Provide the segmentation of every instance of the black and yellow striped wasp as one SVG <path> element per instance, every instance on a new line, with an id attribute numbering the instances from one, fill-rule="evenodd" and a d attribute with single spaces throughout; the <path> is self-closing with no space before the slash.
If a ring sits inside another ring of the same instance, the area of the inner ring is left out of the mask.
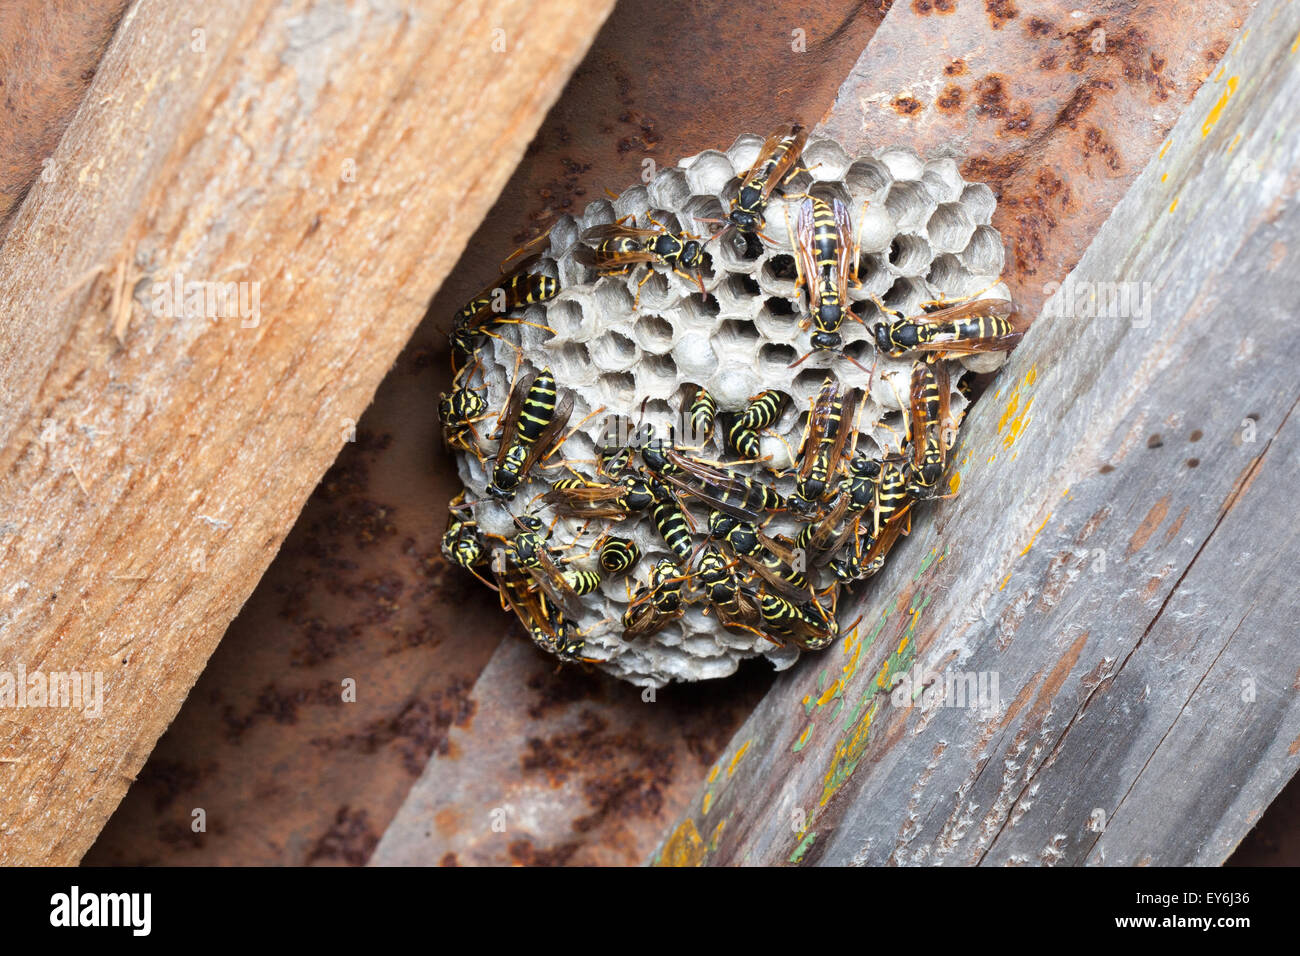
<path id="1" fill-rule="evenodd" d="M 695 447 L 703 447 L 708 441 L 712 434 L 718 410 L 716 399 L 703 387 L 699 387 L 689 407 L 688 418 L 691 433 L 690 437 L 691 445 Z"/>
<path id="2" fill-rule="evenodd" d="M 1010 318 L 1015 308 L 1009 299 L 971 299 L 958 304 L 939 307 L 911 317 L 899 317 L 890 323 L 879 322 L 872 328 L 876 346 L 882 352 L 892 357 L 900 357 L 915 350 L 940 359 L 985 352 L 1005 351 L 1014 348 L 1023 336 L 1024 330 Z"/>
<path id="3" fill-rule="evenodd" d="M 478 448 L 479 436 L 474 426 L 490 416 L 486 400 L 479 390 L 470 387 L 467 382 L 478 367 L 477 363 L 465 366 L 453 377 L 452 392 L 440 394 L 439 413 L 444 443 L 451 449 L 458 449 L 482 459 Z"/>
<path id="4" fill-rule="evenodd" d="M 641 559 L 641 551 L 637 544 L 630 539 L 613 535 L 604 537 L 599 549 L 599 562 L 602 569 L 608 574 L 622 574 L 631 569 Z"/>
<path id="5" fill-rule="evenodd" d="M 797 601 L 811 599 L 812 593 L 806 573 L 798 568 L 798 556 L 783 542 L 763 534 L 754 524 L 739 520 L 723 511 L 713 511 L 708 518 L 709 536 L 727 544 L 735 555 L 756 571 L 774 587 Z"/>
<path id="6" fill-rule="evenodd" d="M 458 375 L 476 353 L 482 336 L 493 336 L 492 327 L 501 324 L 536 324 L 506 317 L 509 313 L 553 299 L 559 292 L 559 281 L 545 274 L 527 272 L 541 257 L 534 255 L 519 263 L 512 271 L 477 294 L 455 314 L 450 338 L 453 372 Z M 547 326 L 535 326 L 546 331 L 551 331 Z"/>
<path id="7" fill-rule="evenodd" d="M 811 520 L 820 507 L 830 484 L 836 476 L 851 434 L 858 401 L 856 388 L 844 393 L 836 379 L 828 376 L 812 406 L 801 450 L 794 494 L 788 500 L 790 510 L 800 519 Z"/>
<path id="8" fill-rule="evenodd" d="M 814 600 L 797 603 L 761 587 L 758 592 L 758 599 L 764 633 L 781 645 L 790 639 L 806 650 L 816 650 L 826 647 L 838 637 L 838 622 L 833 608 L 829 611 Z"/>
<path id="9" fill-rule="evenodd" d="M 554 441 L 567 424 L 573 410 L 573 396 L 566 392 L 562 398 L 558 397 L 555 379 L 548 368 L 538 373 L 529 373 L 517 379 L 504 411 L 504 420 L 499 431 L 500 443 L 492 478 L 486 489 L 487 493 L 498 500 L 510 501 L 538 459 L 550 455 L 558 445 Z"/>
<path id="10" fill-rule="evenodd" d="M 648 509 L 662 492 L 649 477 L 633 471 L 616 482 L 610 483 L 565 478 L 557 480 L 543 498 L 562 516 L 581 518 L 604 518 L 620 520 Z"/>
<path id="11" fill-rule="evenodd" d="M 913 364 L 909 401 L 908 434 L 906 446 L 908 451 L 907 492 L 912 498 L 921 499 L 932 497 L 946 465 L 946 442 L 949 419 L 950 380 L 946 364 L 941 360 L 931 362 L 918 362 Z"/>
<path id="12" fill-rule="evenodd" d="M 757 522 L 763 518 L 763 512 L 784 510 L 786 501 L 770 486 L 731 469 L 682 454 L 665 441 L 656 439 L 641 447 L 641 456 L 647 470 L 665 484 L 683 493 L 699 499 L 711 507 L 735 516 L 743 521 Z"/>
<path id="13" fill-rule="evenodd" d="M 595 588 L 585 586 L 586 579 L 573 577 L 547 543 L 543 522 L 534 515 L 516 515 L 514 520 L 519 530 L 505 545 L 502 556 L 507 565 L 522 569 L 562 612 L 577 614 L 581 607 L 574 599 Z"/>
<path id="14" fill-rule="evenodd" d="M 701 295 L 705 292 L 702 275 L 698 272 L 703 263 L 702 245 L 697 238 L 684 233 L 676 234 L 651 217 L 647 217 L 655 228 L 637 228 L 622 221 L 595 226 L 585 231 L 581 237 L 583 244 L 575 250 L 574 259 L 605 274 L 619 274 L 628 273 L 642 264 L 662 264 L 687 281 L 698 285 Z M 640 290 L 655 272 L 651 267 L 639 282 L 634 307 L 639 307 Z M 693 276 L 682 269 L 695 269 Z"/>
<path id="15" fill-rule="evenodd" d="M 776 131 L 765 140 L 755 161 L 741 180 L 736 198 L 732 202 L 725 229 L 734 228 L 744 234 L 756 234 L 763 238 L 766 208 L 770 198 L 775 191 L 796 168 L 809 133 L 803 126 L 795 125 Z"/>
<path id="16" fill-rule="evenodd" d="M 732 422 L 727 434 L 730 445 L 744 460 L 755 461 L 759 459 L 760 449 L 760 432 L 772 426 L 778 419 L 787 398 L 786 394 L 777 390 L 766 390 L 751 398 L 743 410 Z"/>
<path id="17" fill-rule="evenodd" d="M 845 582 L 871 576 L 880 570 L 888 553 L 899 536 L 909 533 L 912 498 L 907 489 L 909 478 L 908 463 L 885 460 L 877 484 L 872 510 L 870 527 L 859 534 L 852 525 L 848 533 L 852 534 L 852 546 L 847 557 L 830 561 L 830 567 L 837 578 Z"/>
<path id="18" fill-rule="evenodd" d="M 628 642 L 657 632 L 670 623 L 681 618 L 684 612 L 683 586 L 686 579 L 673 561 L 666 558 L 656 563 L 652 571 L 649 585 L 639 584 L 623 617 L 624 630 L 623 639 Z"/>
<path id="19" fill-rule="evenodd" d="M 860 515 L 874 506 L 881 469 L 881 461 L 871 458 L 864 452 L 857 452 L 847 467 L 847 473 L 838 482 L 835 504 L 820 522 L 811 522 L 801 529 L 796 544 L 812 555 L 814 563 L 821 565 L 832 559 L 845 540 L 844 535 L 828 548 L 822 547 L 844 520 L 855 522 Z"/>
<path id="20" fill-rule="evenodd" d="M 846 313 L 857 318 L 849 308 L 848 291 L 850 283 L 856 285 L 857 245 L 848 211 L 838 198 L 827 200 L 818 196 L 806 196 L 800 205 L 793 238 L 798 281 L 807 290 L 809 315 L 800 321 L 800 328 L 816 327 L 810 338 L 811 351 L 790 366 L 795 367 L 817 351 L 840 349 L 842 342 L 840 329 Z"/>
<path id="21" fill-rule="evenodd" d="M 743 627 L 752 631 L 759 621 L 759 610 L 754 598 L 745 588 L 740 577 L 735 571 L 733 565 L 716 545 L 709 543 L 702 551 L 692 579 L 693 587 L 702 592 L 710 607 L 716 609 L 718 618 L 724 625 Z"/>
<path id="22" fill-rule="evenodd" d="M 487 561 L 487 551 L 476 522 L 465 501 L 465 495 L 463 491 L 448 504 L 448 522 L 441 543 L 442 555 L 450 562 L 468 571 L 484 583 L 490 585 L 476 569 Z"/>

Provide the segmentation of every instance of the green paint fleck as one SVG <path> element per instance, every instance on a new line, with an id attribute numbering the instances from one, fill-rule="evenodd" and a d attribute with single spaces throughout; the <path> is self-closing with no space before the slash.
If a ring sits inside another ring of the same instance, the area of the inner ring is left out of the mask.
<path id="1" fill-rule="evenodd" d="M 803 857 L 815 840 L 817 835 L 816 832 L 809 832 L 803 839 L 789 857 L 788 862 L 796 864 L 800 863 Z"/>

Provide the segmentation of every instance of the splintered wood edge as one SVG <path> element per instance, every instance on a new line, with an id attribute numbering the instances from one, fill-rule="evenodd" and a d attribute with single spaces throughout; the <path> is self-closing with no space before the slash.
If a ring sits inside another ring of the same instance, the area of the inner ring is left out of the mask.
<path id="1" fill-rule="evenodd" d="M 0 863 L 73 864 L 89 846 L 184 699 L 226 627 L 258 581 L 310 493 L 336 454 L 613 4 L 576 5 L 557 0 L 493 0 L 474 6 L 432 1 L 406 9 L 255 0 L 210 6 L 187 0 L 142 0 L 129 10 L 52 162 L 58 175 L 34 184 L 0 249 L 0 609 L 0 674 L 102 674 L 101 716 L 73 707 L 0 708 Z M 234 290 L 225 318 L 219 296 L 191 317 L 167 296 L 179 275 L 182 292 Z"/>
<path id="2" fill-rule="evenodd" d="M 1257 9 L 1214 77 L 1199 94 L 967 421 L 954 456 L 958 496 L 919 520 L 874 583 L 859 626 L 832 655 L 782 676 L 724 752 L 687 813 L 669 828 L 654 861 L 671 865 L 711 863 L 1218 864 L 1232 851 L 1300 764 L 1300 648 L 1293 639 L 1296 601 L 1288 572 L 1300 550 L 1296 529 L 1271 519 L 1288 493 L 1300 437 L 1289 311 L 1300 292 L 1296 169 L 1300 155 L 1293 105 L 1300 93 L 1300 8 Z M 991 710 L 952 705 L 942 691 L 949 670 L 994 692 Z M 1136 310 L 1113 317 L 1090 313 L 1090 293 L 1108 294 L 1117 282 L 1137 293 Z"/>

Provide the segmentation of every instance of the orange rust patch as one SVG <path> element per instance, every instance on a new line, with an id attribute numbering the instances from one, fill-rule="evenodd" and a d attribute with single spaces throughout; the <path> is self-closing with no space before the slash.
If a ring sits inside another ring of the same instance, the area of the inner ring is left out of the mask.
<path id="1" fill-rule="evenodd" d="M 919 16 L 925 16 L 933 14 L 946 15 L 954 13 L 956 9 L 956 0 L 913 0 L 912 8 Z"/>
<path id="2" fill-rule="evenodd" d="M 998 726 L 999 730 L 1005 729 L 1019 714 L 1028 702 L 1034 688 L 1039 682 L 1043 673 L 1039 671 L 1032 679 L 1025 684 L 1015 699 L 1011 703 Z"/>
<path id="3" fill-rule="evenodd" d="M 945 75 L 952 76 L 957 76 L 964 75 L 968 69 L 964 59 L 959 58 L 953 60 L 949 65 L 944 68 Z"/>
<path id="4" fill-rule="evenodd" d="M 943 112 L 954 112 L 960 109 L 964 100 L 964 94 L 961 88 L 954 83 L 950 83 L 935 100 L 936 107 Z"/>
<path id="5" fill-rule="evenodd" d="M 923 109 L 923 105 L 914 97 L 907 95 L 900 95 L 894 99 L 891 103 L 892 108 L 901 115 L 911 115 L 916 113 Z"/>
<path id="6" fill-rule="evenodd" d="M 1018 16 L 1018 10 L 1012 0 L 986 0 L 985 6 L 993 29 L 999 29 L 1012 19 Z"/>
<path id="7" fill-rule="evenodd" d="M 452 809 L 445 808 L 434 814 L 434 822 L 439 834 L 445 837 L 450 837 L 459 831 L 460 823 L 458 814 Z"/>
<path id="8" fill-rule="evenodd" d="M 1127 555 L 1131 555 L 1144 547 L 1152 535 L 1167 516 L 1169 503 L 1169 495 L 1165 495 L 1153 505 L 1132 536 L 1127 549 Z"/>
<path id="9" fill-rule="evenodd" d="M 1297 736 L 1288 747 L 1288 755 L 1294 756 L 1300 753 L 1300 736 Z"/>

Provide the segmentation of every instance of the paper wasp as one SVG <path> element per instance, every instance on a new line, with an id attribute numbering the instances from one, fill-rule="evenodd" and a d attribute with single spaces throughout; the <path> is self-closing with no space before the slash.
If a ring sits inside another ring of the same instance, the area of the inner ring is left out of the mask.
<path id="1" fill-rule="evenodd" d="M 808 600 L 812 594 L 806 574 L 795 567 L 800 563 L 796 555 L 784 544 L 761 533 L 753 524 L 738 520 L 724 512 L 716 511 L 709 515 L 709 536 L 725 541 L 732 551 L 782 593 L 798 600 Z"/>
<path id="2" fill-rule="evenodd" d="M 838 635 L 838 624 L 833 611 L 828 613 L 817 601 L 810 601 L 798 604 L 760 587 L 758 598 L 764 633 L 781 643 L 792 639 L 803 648 L 810 650 L 820 649 L 832 643 Z"/>
<path id="3" fill-rule="evenodd" d="M 839 199 L 826 200 L 815 196 L 806 196 L 800 206 L 794 234 L 795 259 L 799 284 L 804 286 L 808 293 L 809 315 L 799 323 L 801 329 L 814 326 L 809 354 L 790 365 L 795 367 L 817 351 L 838 349 L 843 342 L 839 330 L 849 306 L 848 291 L 850 281 L 857 285 L 856 272 L 857 247 L 848 211 Z"/>
<path id="4" fill-rule="evenodd" d="M 558 399 L 555 379 L 548 368 L 538 373 L 525 375 L 516 382 L 507 403 L 500 432 L 500 444 L 492 479 L 486 490 L 489 495 L 503 501 L 510 501 L 538 458 L 554 451 L 555 439 L 566 426 L 573 409 L 573 399 L 570 392 Z"/>
<path id="5" fill-rule="evenodd" d="M 900 317 L 891 323 L 877 322 L 873 329 L 876 347 L 890 357 L 899 357 L 913 351 L 924 352 L 942 358 L 986 352 L 1004 351 L 1015 347 L 1025 332 L 1008 318 L 1014 307 L 1007 299 L 973 299 L 951 306 L 946 306 L 911 317 Z"/>
<path id="6" fill-rule="evenodd" d="M 640 560 L 641 551 L 634 541 L 623 537 L 610 536 L 605 539 L 601 546 L 599 553 L 599 562 L 602 569 L 609 574 L 619 574 L 628 571 Z"/>
<path id="7" fill-rule="evenodd" d="M 693 581 L 703 592 L 711 607 L 717 610 L 719 620 L 724 624 L 752 629 L 759 619 L 759 609 L 750 594 L 744 590 L 739 577 L 716 544 L 708 544 L 701 553 Z"/>
<path id="8" fill-rule="evenodd" d="M 757 460 L 760 454 L 759 432 L 775 423 L 780 414 L 787 396 L 782 392 L 774 390 L 766 390 L 753 397 L 740 415 L 736 417 L 728 431 L 728 440 L 735 451 L 747 460 Z"/>
<path id="9" fill-rule="evenodd" d="M 464 491 L 449 503 L 448 521 L 441 543 L 442 554 L 450 562 L 469 571 L 486 584 L 489 584 L 475 569 L 486 561 L 487 555 L 483 539 L 473 516 L 467 509 Z"/>
<path id="10" fill-rule="evenodd" d="M 541 257 L 532 256 L 519 264 L 509 275 L 489 286 L 475 296 L 455 314 L 450 338 L 453 369 L 457 376 L 476 352 L 481 335 L 495 335 L 490 330 L 492 326 L 500 324 L 528 324 L 551 332 L 548 327 L 504 317 L 510 312 L 553 299 L 559 292 L 559 281 L 543 274 L 526 272 Z"/>
<path id="11" fill-rule="evenodd" d="M 584 244 L 575 250 L 574 259 L 605 274 L 627 273 L 644 263 L 658 263 L 666 266 L 687 281 L 698 285 L 702 295 L 705 291 L 702 277 L 698 272 L 703 262 L 702 246 L 698 239 L 687 234 L 675 234 L 652 218 L 648 217 L 655 229 L 643 229 L 617 222 L 596 226 L 585 231 L 581 237 Z M 639 282 L 634 307 L 638 307 L 641 288 L 655 272 L 651 267 Z M 684 272 L 682 268 L 698 270 L 694 276 Z"/>
<path id="12" fill-rule="evenodd" d="M 907 464 L 885 461 L 877 483 L 870 531 L 860 536 L 855 534 L 853 547 L 848 557 L 829 562 L 832 571 L 842 582 L 872 576 L 883 566 L 884 559 L 899 535 L 908 533 L 910 529 L 910 509 L 912 500 L 907 490 L 908 480 Z"/>
<path id="13" fill-rule="evenodd" d="M 643 475 L 632 473 L 616 483 L 588 482 L 584 480 L 562 479 L 555 482 L 543 500 L 554 507 L 561 515 L 583 518 L 606 518 L 620 520 L 649 508 L 656 499 L 656 490 L 650 479 Z"/>
<path id="14" fill-rule="evenodd" d="M 812 408 L 804 441 L 802 445 L 800 465 L 797 475 L 795 492 L 789 499 L 789 507 L 798 517 L 809 519 L 819 507 L 831 480 L 837 473 L 848 441 L 857 407 L 857 393 L 853 388 L 843 395 L 839 385 L 833 378 L 827 377 Z"/>
<path id="15" fill-rule="evenodd" d="M 630 641 L 654 633 L 681 617 L 684 612 L 682 591 L 684 580 L 677 566 L 670 559 L 663 559 L 656 564 L 651 572 L 650 586 L 639 585 L 623 618 L 624 627 L 623 640 Z"/>
<path id="16" fill-rule="evenodd" d="M 489 417 L 487 403 L 480 392 L 467 386 L 465 382 L 476 366 L 464 366 L 454 377 L 452 392 L 440 394 L 439 412 L 444 442 L 448 447 L 461 450 L 479 457 L 480 453 L 476 446 L 479 437 L 473 425 Z"/>
<path id="17" fill-rule="evenodd" d="M 772 194 L 795 169 L 807 139 L 807 131 L 803 126 L 796 125 L 776 131 L 764 142 L 755 161 L 742 179 L 727 220 L 727 228 L 734 228 L 742 233 L 762 235 L 767 203 Z"/>
<path id="18" fill-rule="evenodd" d="M 574 586 L 574 582 L 558 564 L 551 549 L 545 543 L 542 532 L 543 522 L 534 516 L 515 516 L 515 522 L 520 530 L 506 543 L 503 558 L 506 564 L 522 569 L 562 612 L 577 613 L 581 608 L 573 599 L 581 595 Z"/>
<path id="19" fill-rule="evenodd" d="M 762 483 L 730 469 L 710 464 L 682 454 L 661 440 L 648 442 L 640 451 L 647 469 L 664 482 L 682 492 L 698 498 L 712 507 L 747 521 L 760 521 L 763 512 L 780 510 L 785 507 L 785 501 L 777 492 Z"/>
<path id="20" fill-rule="evenodd" d="M 717 402 L 705 388 L 700 386 L 689 408 L 689 419 L 691 427 L 692 439 L 702 445 L 711 437 L 718 409 Z"/>

